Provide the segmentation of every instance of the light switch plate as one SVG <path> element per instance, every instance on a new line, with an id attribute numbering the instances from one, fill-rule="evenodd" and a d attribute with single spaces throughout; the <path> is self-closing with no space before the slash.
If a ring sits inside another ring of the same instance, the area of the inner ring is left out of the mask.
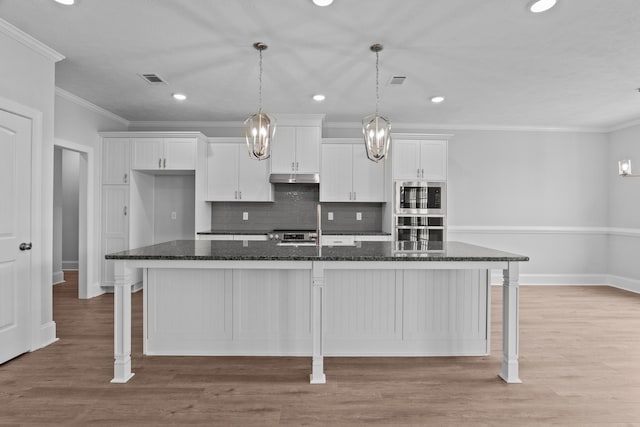
<path id="1" fill-rule="evenodd" d="M 177 219 L 177 215 L 176 212 L 171 212 L 171 218 L 172 220 L 176 220 Z"/>
<path id="2" fill-rule="evenodd" d="M 247 221 L 249 216 L 248 217 L 248 212 L 243 212 L 243 220 L 246 221 Z"/>
<path id="3" fill-rule="evenodd" d="M 329 221 L 333 221 L 334 219 L 334 217 L 333 212 L 328 212 L 328 219 Z"/>
<path id="4" fill-rule="evenodd" d="M 361 221 L 362 219 L 362 213 L 360 212 L 356 212 L 356 219 L 357 221 Z"/>

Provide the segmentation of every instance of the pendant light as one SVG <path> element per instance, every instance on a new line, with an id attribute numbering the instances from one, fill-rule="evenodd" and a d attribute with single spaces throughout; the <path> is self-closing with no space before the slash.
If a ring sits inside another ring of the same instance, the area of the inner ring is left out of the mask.
<path id="1" fill-rule="evenodd" d="M 384 117 L 380 116 L 378 112 L 379 102 L 379 53 L 384 47 L 379 44 L 373 44 L 370 48 L 376 55 L 376 109 L 375 114 L 367 116 L 362 120 L 362 129 L 364 136 L 367 157 L 374 162 L 378 162 L 386 157 L 388 153 L 389 147 L 391 140 L 391 123 Z"/>
<path id="2" fill-rule="evenodd" d="M 252 45 L 259 53 L 259 100 L 258 113 L 250 116 L 244 121 L 245 136 L 248 150 L 250 157 L 259 160 L 269 159 L 271 152 L 271 145 L 275 132 L 275 121 L 266 114 L 262 112 L 262 73 L 263 69 L 262 62 L 262 52 L 268 48 L 265 43 L 257 42 Z"/>

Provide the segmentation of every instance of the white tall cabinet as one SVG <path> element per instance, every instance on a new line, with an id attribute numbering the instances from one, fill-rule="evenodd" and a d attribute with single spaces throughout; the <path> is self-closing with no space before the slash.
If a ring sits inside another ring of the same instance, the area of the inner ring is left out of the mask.
<path id="1" fill-rule="evenodd" d="M 385 202 L 385 169 L 384 162 L 375 163 L 367 158 L 364 143 L 359 139 L 329 139 L 322 143 L 322 158 L 320 184 L 320 202 Z"/>
<path id="2" fill-rule="evenodd" d="M 196 170 L 198 154 L 206 150 L 204 135 L 198 132 L 102 132 L 101 233 L 101 285 L 108 290 L 115 283 L 113 262 L 103 259 L 106 254 L 154 243 L 154 223 L 155 179 L 156 175 L 194 175 Z M 201 222 L 210 222 L 210 212 L 206 211 L 202 187 L 203 183 L 198 184 L 197 178 L 195 192 L 200 191 L 200 202 L 196 196 L 196 205 L 201 204 L 199 212 Z M 140 281 L 139 271 L 127 271 L 136 281 Z M 202 170 L 204 175 L 204 164 L 200 164 Z"/>

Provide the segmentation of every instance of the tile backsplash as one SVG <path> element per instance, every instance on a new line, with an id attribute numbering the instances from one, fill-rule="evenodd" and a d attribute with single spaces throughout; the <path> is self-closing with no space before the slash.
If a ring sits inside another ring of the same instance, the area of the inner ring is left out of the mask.
<path id="1" fill-rule="evenodd" d="M 267 231 L 275 229 L 316 229 L 316 209 L 319 199 L 319 186 L 315 184 L 274 184 L 274 202 L 212 202 L 212 208 L 211 229 L 216 230 L 228 230 Z M 347 231 L 362 232 L 378 232 L 382 230 L 382 219 L 383 203 L 322 203 L 322 223 L 323 231 L 328 232 L 332 231 L 341 232 Z M 327 219 L 329 212 L 333 212 L 333 222 Z M 356 221 L 356 215 L 360 211 L 362 219 Z M 248 220 L 243 220 L 243 212 L 248 213 Z"/>

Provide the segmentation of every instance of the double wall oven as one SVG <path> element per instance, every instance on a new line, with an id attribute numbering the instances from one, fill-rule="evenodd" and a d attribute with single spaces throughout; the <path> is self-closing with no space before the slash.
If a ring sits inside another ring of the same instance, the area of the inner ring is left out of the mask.
<path id="1" fill-rule="evenodd" d="M 398 243 L 398 249 L 410 251 L 435 250 L 442 250 L 446 234 L 446 182 L 413 181 L 395 181 L 394 217 L 395 239 Z"/>

